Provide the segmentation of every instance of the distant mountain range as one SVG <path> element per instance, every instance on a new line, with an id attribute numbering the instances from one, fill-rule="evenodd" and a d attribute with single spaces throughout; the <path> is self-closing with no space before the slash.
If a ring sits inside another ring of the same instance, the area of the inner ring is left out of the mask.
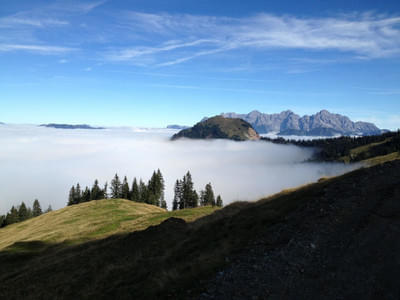
<path id="1" fill-rule="evenodd" d="M 85 124 L 74 125 L 66 124 L 57 124 L 52 123 L 48 124 L 42 124 L 38 126 L 45 127 L 60 129 L 106 129 L 103 127 L 93 127 L 89 125 Z"/>
<path id="2" fill-rule="evenodd" d="M 178 125 L 174 124 L 172 125 L 167 125 L 167 127 L 165 128 L 170 129 L 176 129 L 180 130 L 189 128 L 189 126 L 182 125 Z"/>
<path id="3" fill-rule="evenodd" d="M 353 135 L 370 135 L 381 134 L 383 131 L 371 123 L 365 122 L 353 122 L 346 116 L 331 113 L 327 110 L 323 110 L 311 116 L 306 115 L 301 117 L 289 110 L 287 110 L 277 114 L 266 114 L 255 110 L 247 114 L 227 113 L 222 113 L 221 116 L 228 118 L 239 118 L 244 120 L 251 124 L 256 131 L 261 134 L 275 132 L 281 135 L 294 135 L 317 136 Z"/>

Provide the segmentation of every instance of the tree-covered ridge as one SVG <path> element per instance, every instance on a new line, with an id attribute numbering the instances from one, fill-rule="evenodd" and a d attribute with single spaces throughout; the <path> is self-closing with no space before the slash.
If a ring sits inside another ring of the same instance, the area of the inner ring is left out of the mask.
<path id="1" fill-rule="evenodd" d="M 279 144 L 292 144 L 305 147 L 313 147 L 318 149 L 315 155 L 315 160 L 330 161 L 356 162 L 379 156 L 386 155 L 391 153 L 400 151 L 400 130 L 393 132 L 389 132 L 379 135 L 356 137 L 352 137 L 344 136 L 336 138 L 307 140 L 286 140 L 282 138 L 273 139 L 264 137 L 261 138 L 262 140 Z"/>
<path id="2" fill-rule="evenodd" d="M 91 201 L 111 198 L 112 199 L 125 199 L 157 206 L 162 208 L 167 209 L 167 204 L 165 200 L 165 184 L 163 176 L 159 169 L 154 171 L 149 181 L 146 183 L 141 179 L 134 178 L 130 186 L 126 175 L 121 182 L 120 177 L 116 173 L 110 184 L 109 188 L 107 181 L 102 188 L 100 187 L 97 178 L 94 182 L 93 186 L 90 188 L 86 186 L 83 190 L 79 183 L 71 187 L 68 199 L 68 206 Z M 205 186 L 205 190 L 200 192 L 200 198 L 194 187 L 192 177 L 189 170 L 182 180 L 177 180 L 175 184 L 175 194 L 173 202 L 173 210 L 189 208 L 193 208 L 200 205 L 205 206 L 209 205 L 223 207 L 223 200 L 219 194 L 215 200 L 214 192 L 210 183 Z"/>
<path id="3" fill-rule="evenodd" d="M 5 226 L 24 221 L 31 218 L 39 216 L 44 213 L 43 212 L 40 203 L 38 199 L 35 199 L 32 208 L 28 206 L 23 202 L 19 205 L 17 207 L 13 206 L 12 207 L 9 212 L 5 215 L 1 215 L 0 218 L 0 228 Z M 45 212 L 49 212 L 53 210 L 52 209 L 50 205 L 49 206 Z"/>
<path id="4" fill-rule="evenodd" d="M 154 171 L 147 184 L 140 179 L 139 183 L 135 176 L 131 186 L 129 184 L 126 175 L 121 182 L 121 180 L 117 173 L 112 180 L 109 188 L 107 181 L 101 189 L 100 187 L 97 178 L 91 188 L 87 187 L 83 190 L 78 182 L 76 186 L 72 186 L 69 193 L 68 202 L 67 206 L 87 202 L 92 200 L 109 199 L 107 198 L 118 199 L 125 199 L 137 202 L 140 202 L 158 206 L 164 208 L 168 208 L 164 196 L 165 186 L 163 176 L 160 170 Z"/>

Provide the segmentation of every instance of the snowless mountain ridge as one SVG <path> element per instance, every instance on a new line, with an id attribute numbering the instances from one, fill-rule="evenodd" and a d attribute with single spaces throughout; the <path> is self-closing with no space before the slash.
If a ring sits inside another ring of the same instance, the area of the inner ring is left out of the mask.
<path id="1" fill-rule="evenodd" d="M 270 114 L 262 113 L 256 110 L 255 110 L 247 114 L 227 113 L 221 113 L 221 116 L 228 118 L 240 118 L 250 123 L 257 132 L 261 134 L 272 132 L 279 132 L 279 135 L 297 135 L 324 136 L 347 135 L 370 135 L 381 134 L 382 130 L 377 127 L 372 123 L 364 122 L 353 122 L 346 116 L 338 114 L 333 114 L 326 110 L 322 110 L 314 115 L 305 115 L 301 117 L 290 110 L 287 110 L 280 113 Z"/>

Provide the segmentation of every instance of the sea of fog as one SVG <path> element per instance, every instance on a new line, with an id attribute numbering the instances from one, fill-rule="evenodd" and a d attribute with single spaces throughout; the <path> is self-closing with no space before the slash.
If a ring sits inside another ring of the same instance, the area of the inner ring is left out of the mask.
<path id="1" fill-rule="evenodd" d="M 33 199 L 38 198 L 44 209 L 51 204 L 54 210 L 66 206 L 69 188 L 78 182 L 83 186 L 92 185 L 97 178 L 102 186 L 105 181 L 110 182 L 116 172 L 122 177 L 126 175 L 131 184 L 134 176 L 147 181 L 154 170 L 159 168 L 164 176 L 166 187 L 165 194 L 169 209 L 173 198 L 173 187 L 176 179 L 181 178 L 190 169 L 195 186 L 198 191 L 204 188 L 205 184 L 211 181 L 215 194 L 221 194 L 225 204 L 238 200 L 255 200 L 288 188 L 315 181 L 322 176 L 338 175 L 357 167 L 353 165 L 305 162 L 312 154 L 312 150 L 289 145 L 278 145 L 260 141 L 238 142 L 223 140 L 181 140 L 172 142 L 168 139 L 177 131 L 168 129 L 112 128 L 101 130 L 69 130 L 40 127 L 33 125 L 0 125 L 0 146 L 0 213 L 5 213 L 13 205 L 17 205 L 22 201 L 32 206 Z"/>

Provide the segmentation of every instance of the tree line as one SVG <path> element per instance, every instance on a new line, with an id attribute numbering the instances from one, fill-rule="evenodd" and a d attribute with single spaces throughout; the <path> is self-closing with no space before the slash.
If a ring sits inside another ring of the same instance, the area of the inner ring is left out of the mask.
<path id="1" fill-rule="evenodd" d="M 69 193 L 68 206 L 93 200 L 108 199 L 117 199 L 117 198 L 130 200 L 132 201 L 145 203 L 161 207 L 167 209 L 167 204 L 164 198 L 165 183 L 161 171 L 159 170 L 154 171 L 150 179 L 147 184 L 141 179 L 134 178 L 130 187 L 126 175 L 121 182 L 121 180 L 117 173 L 110 183 L 110 187 L 108 187 L 108 182 L 105 183 L 103 188 L 100 188 L 97 178 L 91 188 L 86 187 L 83 191 L 78 182 L 77 186 L 72 186 Z"/>
<path id="2" fill-rule="evenodd" d="M 223 203 L 221 196 L 219 195 L 215 198 L 211 183 L 206 184 L 205 189 L 200 192 L 200 197 L 194 188 L 194 186 L 190 172 L 189 171 L 183 176 L 182 180 L 177 180 L 175 184 L 174 193 L 174 197 L 172 205 L 173 210 L 198 207 L 199 205 L 204 206 L 208 205 L 222 207 Z"/>
<path id="3" fill-rule="evenodd" d="M 52 209 L 50 205 L 49 206 L 43 213 L 40 203 L 38 199 L 35 199 L 32 208 L 28 206 L 23 202 L 18 206 L 17 207 L 13 206 L 12 207 L 9 212 L 5 215 L 1 215 L 0 218 L 0 228 L 15 223 L 21 222 L 31 218 L 36 217 L 48 212 L 52 211 Z"/>
<path id="4" fill-rule="evenodd" d="M 376 135 L 357 137 L 343 136 L 335 138 L 304 140 L 287 140 L 281 137 L 274 139 L 263 137 L 261 138 L 262 140 L 278 144 L 291 144 L 304 147 L 313 147 L 318 149 L 314 157 L 316 160 L 329 161 L 335 161 L 344 156 L 349 156 L 351 162 L 356 162 L 376 156 L 389 154 L 395 152 L 400 151 L 400 130 L 384 133 L 380 135 Z M 359 154 L 352 154 L 351 150 L 358 147 L 376 143 L 380 143 L 370 147 L 367 152 L 363 152 Z"/>
<path id="5" fill-rule="evenodd" d="M 79 183 L 70 188 L 67 206 L 87 202 L 94 200 L 109 199 L 125 199 L 137 202 L 145 203 L 161 207 L 167 209 L 167 205 L 164 194 L 165 188 L 165 184 L 163 176 L 159 169 L 154 171 L 149 181 L 146 183 L 141 179 L 134 178 L 130 186 L 126 176 L 121 180 L 117 173 L 111 181 L 109 186 L 107 181 L 101 189 L 97 178 L 90 189 L 87 185 L 83 190 Z M 194 189 L 194 185 L 189 170 L 182 180 L 177 180 L 175 186 L 175 192 L 172 209 L 174 210 L 209 205 L 223 207 L 223 202 L 220 194 L 215 198 L 211 183 L 207 184 L 204 190 L 200 192 L 200 196 Z"/>

